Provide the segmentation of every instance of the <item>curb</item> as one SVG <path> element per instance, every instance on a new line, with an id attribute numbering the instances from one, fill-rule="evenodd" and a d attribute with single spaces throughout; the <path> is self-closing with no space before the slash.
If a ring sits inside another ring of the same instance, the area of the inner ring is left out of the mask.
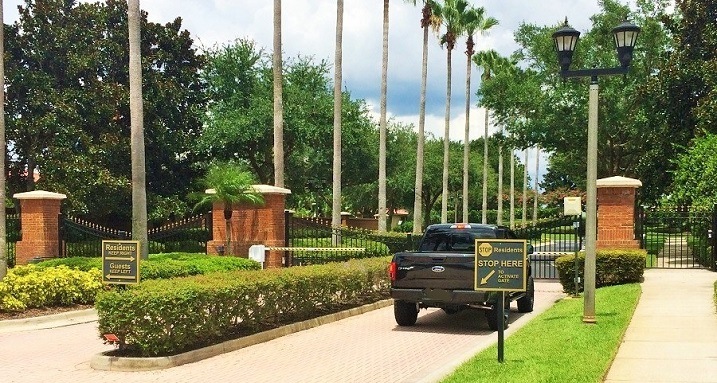
<path id="1" fill-rule="evenodd" d="M 97 354 L 90 360 L 90 365 L 94 370 L 115 371 L 146 371 L 170 368 L 198 361 L 278 338 L 287 335 L 369 312 L 378 309 L 393 305 L 393 299 L 387 299 L 378 302 L 323 316 L 287 325 L 277 328 L 237 339 L 171 356 L 161 357 L 119 357 L 105 355 L 110 351 Z"/>
<path id="2" fill-rule="evenodd" d="M 13 319 L 0 321 L 0 333 L 5 333 L 23 331 L 37 329 L 48 329 L 92 322 L 97 320 L 97 314 L 94 308 L 79 310 L 37 317 L 18 319 Z"/>

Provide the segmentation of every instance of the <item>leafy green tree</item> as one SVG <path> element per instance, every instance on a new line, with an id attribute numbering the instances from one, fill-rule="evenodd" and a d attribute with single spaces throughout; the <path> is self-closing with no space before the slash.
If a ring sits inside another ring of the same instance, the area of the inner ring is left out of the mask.
<path id="1" fill-rule="evenodd" d="M 214 158 L 225 161 L 234 160 L 245 162 L 261 183 L 271 183 L 272 163 L 271 131 L 264 127 L 272 125 L 272 70 L 268 56 L 250 40 L 238 40 L 233 43 L 209 51 L 206 69 L 203 74 L 210 100 L 205 119 L 205 128 L 197 144 L 198 149 L 207 158 Z M 293 191 L 287 203 L 310 209 L 312 202 L 323 207 L 328 200 L 330 207 L 332 192 L 332 165 L 333 89 L 330 78 L 330 66 L 324 61 L 316 62 L 310 57 L 286 58 L 283 68 L 284 147 L 286 152 L 285 165 L 286 170 L 285 187 Z M 343 186 L 347 188 L 375 181 L 378 161 L 378 133 L 363 100 L 352 100 L 349 92 L 344 92 L 342 102 L 342 152 Z"/>
<path id="2" fill-rule="evenodd" d="M 617 65 L 611 29 L 628 16 L 643 28 L 629 73 L 625 76 L 604 77 L 600 79 L 602 101 L 600 102 L 599 151 L 598 177 L 621 175 L 640 178 L 647 175 L 639 165 L 644 161 L 644 155 L 655 140 L 667 141 L 673 138 L 669 135 L 655 136 L 647 123 L 647 116 L 652 113 L 641 91 L 650 78 L 655 74 L 669 46 L 668 35 L 660 21 L 664 11 L 664 2 L 638 1 L 636 9 L 631 13 L 629 8 L 613 0 L 600 1 L 602 11 L 591 18 L 593 28 L 582 36 L 574 56 L 573 68 L 612 67 Z M 498 76 L 480 90 L 486 105 L 494 111 L 494 115 L 523 146 L 538 146 L 550 153 L 572 153 L 571 158 L 586 157 L 587 86 L 584 82 L 560 79 L 551 36 L 558 26 L 541 26 L 523 23 L 514 35 L 520 47 L 514 54 L 522 69 L 515 75 Z"/>
<path id="3" fill-rule="evenodd" d="M 679 189 L 683 186 L 671 178 L 678 162 L 667 160 L 680 157 L 693 138 L 717 132 L 717 48 L 717 27 L 715 23 L 717 16 L 717 5 L 710 0 L 686 1 L 676 1 L 676 12 L 670 16 L 663 16 L 663 20 L 673 36 L 673 48 L 662 56 L 666 59 L 638 95 L 639 100 L 648 107 L 641 117 L 646 125 L 651 127 L 643 133 L 643 142 L 648 149 L 638 165 L 643 182 L 643 194 L 650 200 L 658 200 L 662 194 L 668 194 L 670 184 Z"/>
<path id="4" fill-rule="evenodd" d="M 68 212 L 127 229 L 130 221 L 131 193 L 130 141 L 128 8 L 125 0 L 108 0 L 102 3 L 81 3 L 63 0 L 29 0 L 19 8 L 20 17 L 14 24 L 6 27 L 7 129 L 9 155 L 8 188 L 12 193 L 34 189 L 33 169 L 40 171 L 38 187 L 68 194 L 68 200 L 64 207 Z M 172 213 L 182 214 L 189 209 L 182 197 L 198 173 L 191 165 L 196 159 L 193 149 L 194 142 L 201 129 L 200 118 L 205 100 L 198 74 L 204 60 L 193 48 L 189 32 L 181 29 L 181 18 L 164 25 L 147 22 L 147 14 L 141 14 L 141 40 L 146 150 L 154 155 L 146 159 L 148 213 L 151 220 L 166 218 Z"/>
<path id="5" fill-rule="evenodd" d="M 201 180 L 202 184 L 209 189 L 195 206 L 195 211 L 197 208 L 211 206 L 214 202 L 222 203 L 224 211 L 226 240 L 226 254 L 231 255 L 231 243 L 232 239 L 231 220 L 233 213 L 233 207 L 238 204 L 245 204 L 258 205 L 263 203 L 263 196 L 252 187 L 255 183 L 254 175 L 242 163 L 226 162 L 224 163 L 213 163 L 208 169 L 206 174 Z"/>
<path id="6" fill-rule="evenodd" d="M 4 201 L 0 207 L 0 249 L 6 249 L 6 216 L 5 212 L 6 188 L 5 156 L 6 151 L 5 124 L 5 97 L 4 92 L 0 95 L 0 148 L 3 148 L 3 152 L 0 156 L 0 169 L 4 169 L 0 177 L 0 201 Z M 7 251 L 0 251 L 0 281 L 4 278 L 7 273 Z M 4 27 L 3 5 L 3 1 L 0 0 L 0 22 L 3 26 L 0 30 L 0 52 L 4 52 Z M 4 60 L 0 60 L 0 89 L 5 89 L 5 79 Z"/>
<path id="7" fill-rule="evenodd" d="M 717 202 L 717 185 L 714 181 L 717 176 L 717 159 L 715 155 L 717 151 L 717 134 L 708 133 L 707 135 L 694 139 L 690 148 L 676 159 L 675 163 L 676 167 L 672 192 L 669 196 L 668 202 L 676 204 L 685 205 L 711 206 Z"/>

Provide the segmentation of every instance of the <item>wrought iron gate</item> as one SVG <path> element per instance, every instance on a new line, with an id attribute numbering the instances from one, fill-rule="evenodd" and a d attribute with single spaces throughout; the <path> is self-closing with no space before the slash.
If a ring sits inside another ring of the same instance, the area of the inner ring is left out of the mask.
<path id="1" fill-rule="evenodd" d="M 717 272 L 717 265 L 715 256 L 717 239 L 714 235 L 717 222 L 717 205 L 712 208 L 689 206 L 649 208 L 639 207 L 636 231 L 642 248 L 648 251 L 647 268 L 707 268 Z"/>
<path id="2" fill-rule="evenodd" d="M 207 244 L 212 238 L 212 222 L 211 213 L 206 213 L 166 224 L 148 231 L 149 253 L 180 252 L 205 253 Z M 106 239 L 128 240 L 132 238 L 131 232 L 113 229 L 92 223 L 78 218 L 66 216 L 61 214 L 59 218 L 60 257 L 75 257 L 79 256 L 96 257 L 101 256 L 101 240 Z"/>

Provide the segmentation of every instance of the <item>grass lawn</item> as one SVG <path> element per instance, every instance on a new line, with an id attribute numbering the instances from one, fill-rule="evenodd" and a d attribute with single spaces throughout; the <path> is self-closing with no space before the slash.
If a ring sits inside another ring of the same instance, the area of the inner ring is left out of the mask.
<path id="1" fill-rule="evenodd" d="M 562 300 L 527 324 L 505 340 L 504 351 L 504 363 L 497 362 L 497 344 L 478 354 L 461 366 L 442 382 L 521 382 L 602 382 L 617 351 L 634 311 L 641 292 L 640 284 L 630 284 L 596 289 L 596 312 L 597 324 L 591 325 L 582 323 L 583 305 L 582 299 L 568 299 Z"/>

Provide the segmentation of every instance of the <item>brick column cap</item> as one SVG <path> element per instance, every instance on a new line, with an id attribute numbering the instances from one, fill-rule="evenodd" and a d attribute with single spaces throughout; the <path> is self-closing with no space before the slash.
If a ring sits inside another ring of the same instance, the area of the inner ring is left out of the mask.
<path id="1" fill-rule="evenodd" d="M 270 185 L 264 185 L 260 184 L 258 185 L 252 185 L 253 191 L 263 194 L 279 194 L 286 195 L 291 194 L 291 190 L 283 188 Z M 216 194 L 216 189 L 206 189 L 205 192 L 207 194 Z"/>
<path id="2" fill-rule="evenodd" d="M 640 180 L 619 176 L 614 176 L 612 177 L 597 179 L 596 184 L 597 188 L 606 187 L 629 187 L 638 188 L 642 186 L 642 184 Z"/>
<path id="3" fill-rule="evenodd" d="M 21 200 L 30 200 L 43 199 L 58 200 L 62 200 L 67 198 L 65 194 L 51 192 L 40 190 L 33 191 L 20 193 L 15 193 L 12 197 Z"/>

